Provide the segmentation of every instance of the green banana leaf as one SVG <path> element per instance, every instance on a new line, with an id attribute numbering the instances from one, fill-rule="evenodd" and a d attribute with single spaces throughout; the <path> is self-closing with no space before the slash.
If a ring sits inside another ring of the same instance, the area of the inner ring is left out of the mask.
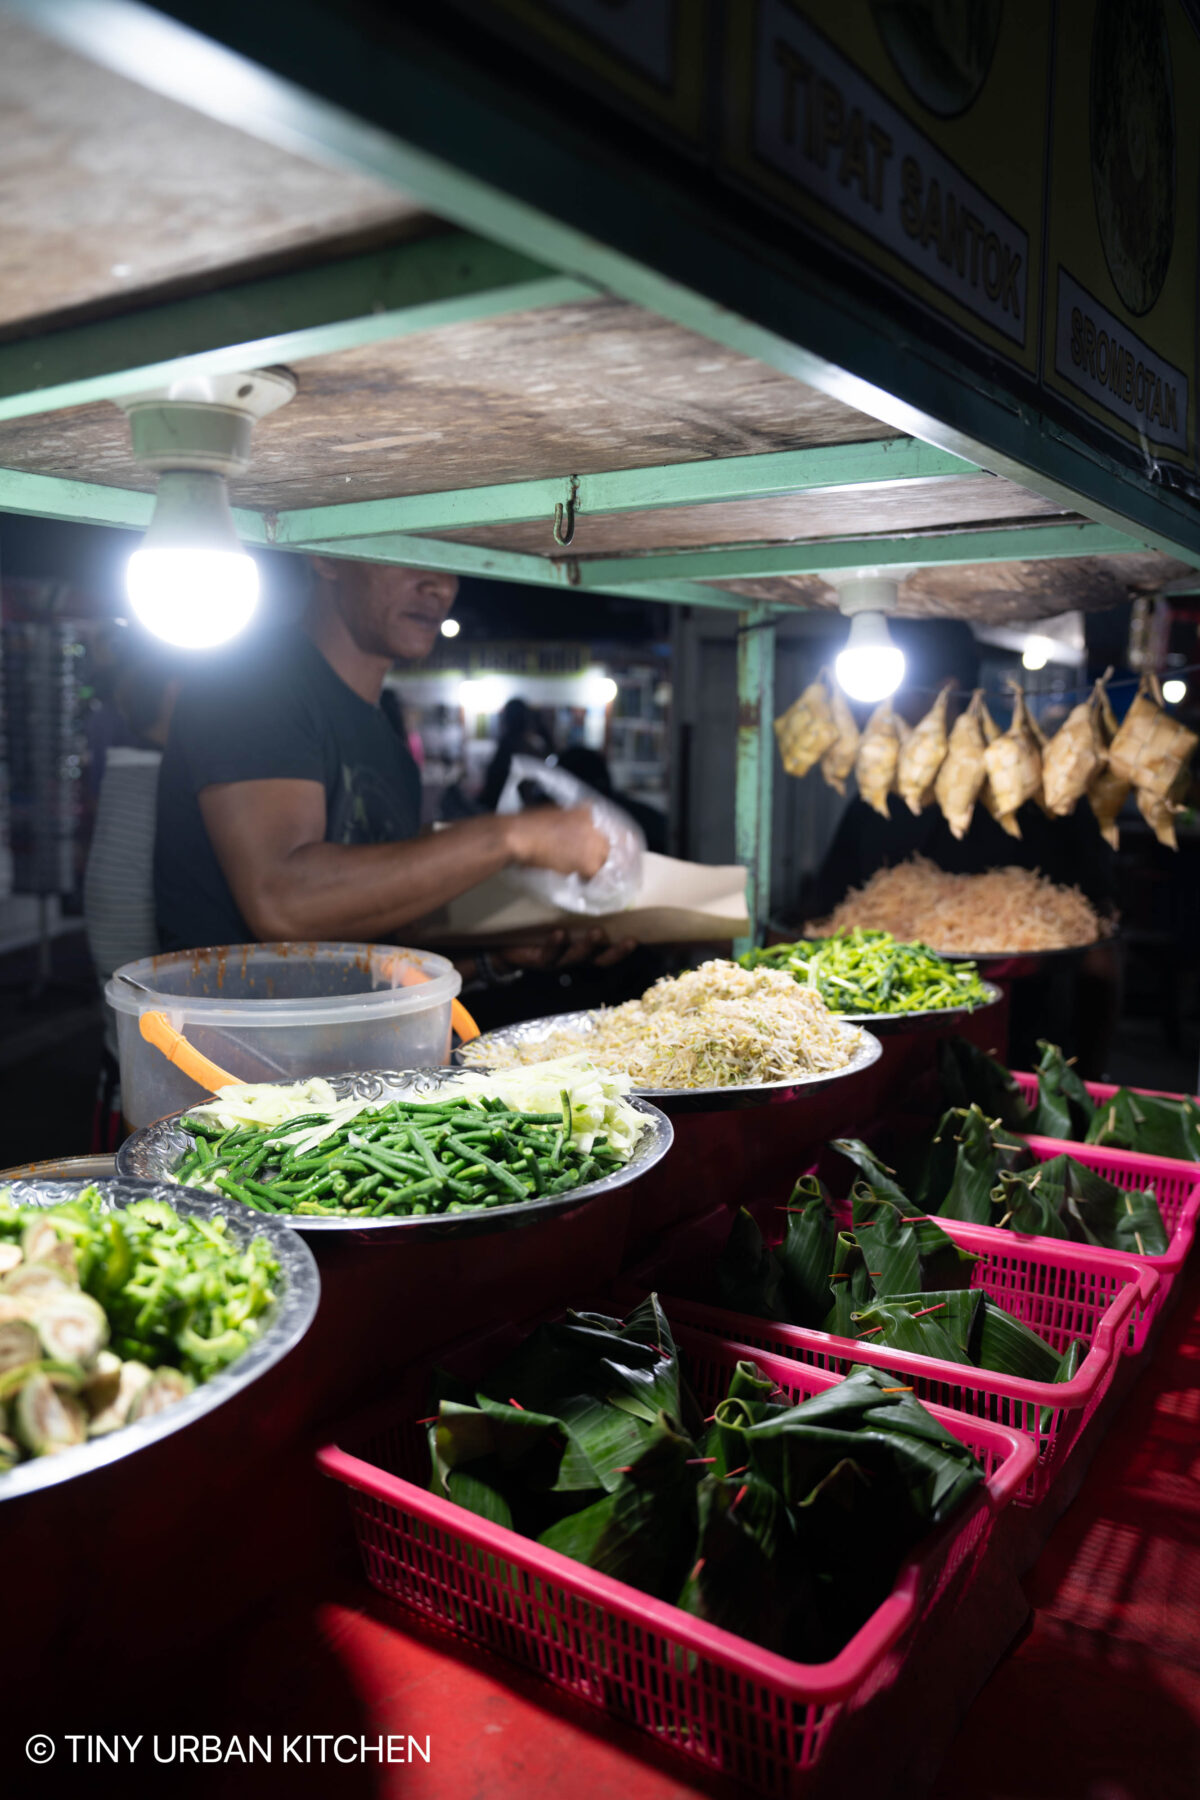
<path id="1" fill-rule="evenodd" d="M 1145 1191 L 1123 1191 L 1099 1172 L 1068 1158 L 1066 1215 L 1073 1234 L 1088 1243 L 1136 1254 L 1162 1255 L 1168 1250 L 1168 1236 L 1152 1187 Z"/>
<path id="2" fill-rule="evenodd" d="M 985 1300 L 981 1290 L 955 1290 L 952 1295 L 908 1296 L 875 1301 L 855 1314 L 853 1332 L 869 1344 L 970 1365 L 975 1363 L 969 1347 L 977 1333 L 976 1320 Z"/>
<path id="3" fill-rule="evenodd" d="M 922 1284 L 922 1268 L 917 1229 L 892 1202 L 881 1202 L 864 1183 L 856 1183 L 851 1195 L 854 1232 L 864 1255 L 874 1295 L 915 1292 Z"/>
<path id="4" fill-rule="evenodd" d="M 921 1286 L 944 1288 L 969 1285 L 971 1268 L 976 1258 L 969 1252 L 960 1249 L 928 1214 L 928 1209 L 913 1202 L 896 1180 L 894 1172 L 886 1167 L 860 1139 L 835 1140 L 832 1145 L 862 1170 L 864 1181 L 852 1191 L 852 1200 L 862 1208 L 865 1190 L 869 1190 L 876 1202 L 890 1204 L 904 1217 L 912 1220 L 921 1266 Z"/>
<path id="5" fill-rule="evenodd" d="M 515 1398 L 527 1411 L 554 1415 L 563 1399 L 588 1394 L 653 1424 L 661 1412 L 679 1418 L 683 1410 L 678 1362 L 670 1327 L 655 1295 L 649 1296 L 624 1322 L 598 1314 L 569 1313 L 563 1321 L 541 1325 L 487 1379 L 480 1392 L 504 1404 Z"/>
<path id="6" fill-rule="evenodd" d="M 946 1105 L 963 1110 L 976 1103 L 987 1118 L 996 1120 L 1009 1132 L 1030 1132 L 1034 1113 L 1011 1073 L 989 1054 L 961 1037 L 943 1039 L 938 1046 L 938 1071 Z"/>
<path id="7" fill-rule="evenodd" d="M 700 1475 L 694 1442 L 666 1415 L 660 1415 L 644 1449 L 614 1491 L 588 1507 L 556 1522 L 540 1534 L 538 1542 L 664 1600 L 676 1599 L 694 1557 L 697 1529 L 696 1491 Z"/>
<path id="8" fill-rule="evenodd" d="M 1055 1384 L 1062 1384 L 1073 1380 L 1082 1365 L 1088 1351 L 1087 1345 L 1080 1340 L 1072 1340 L 1061 1359 L 1059 1371 L 1054 1378 Z M 1052 1427 L 1056 1408 L 1048 1405 L 1041 1409 L 1039 1427 L 1042 1432 L 1048 1432 Z"/>
<path id="9" fill-rule="evenodd" d="M 940 1121 L 934 1143 L 941 1145 L 954 1144 L 953 1172 L 947 1186 L 939 1191 L 937 1182 L 944 1168 L 944 1152 L 936 1167 L 932 1164 L 923 1199 L 929 1210 L 943 1217 L 976 1224 L 989 1224 L 992 1216 L 991 1195 L 1001 1172 L 1029 1166 L 1034 1160 L 1024 1140 L 1007 1132 L 986 1118 L 977 1104 L 963 1111 L 952 1109 Z"/>
<path id="10" fill-rule="evenodd" d="M 830 1140 L 830 1148 L 840 1153 L 857 1166 L 868 1185 L 880 1200 L 889 1200 L 903 1212 L 910 1213 L 921 1210 L 913 1204 L 897 1180 L 895 1171 L 884 1164 L 862 1140 L 847 1138 Z"/>
<path id="11" fill-rule="evenodd" d="M 1061 1214 L 1064 1186 L 1045 1173 L 1052 1165 L 1043 1164 L 1031 1171 L 1018 1174 L 1001 1172 L 999 1181 L 992 1194 L 993 1215 L 987 1222 L 999 1226 L 1006 1226 L 1019 1233 L 1069 1240 L 1071 1234 Z"/>
<path id="12" fill-rule="evenodd" d="M 813 1177 L 806 1177 L 797 1183 L 789 1205 L 787 1231 L 774 1257 L 781 1276 L 782 1316 L 794 1324 L 817 1325 L 829 1308 L 830 1280 L 834 1271 L 836 1230 L 824 1190 Z"/>
<path id="13" fill-rule="evenodd" d="M 1085 1137 L 1095 1111 L 1095 1106 L 1082 1080 L 1057 1046 L 1039 1038 L 1038 1043 L 1041 1055 L 1038 1065 L 1038 1102 L 1031 1130 L 1037 1134 L 1065 1139 L 1081 1139 Z"/>
<path id="14" fill-rule="evenodd" d="M 1192 1099 L 1136 1094 L 1122 1086 L 1111 1099 L 1099 1105 L 1088 1128 L 1086 1142 L 1140 1153 L 1200 1162 L 1200 1110 Z"/>
<path id="15" fill-rule="evenodd" d="M 842 1336 L 853 1336 L 852 1320 L 857 1309 L 867 1302 L 873 1293 L 873 1284 L 864 1259 L 864 1253 L 856 1237 L 849 1231 L 838 1232 L 835 1244 L 834 1268 L 831 1277 L 832 1305 L 819 1329 Z"/>
<path id="16" fill-rule="evenodd" d="M 715 1269 L 715 1293 L 717 1304 L 731 1311 L 765 1319 L 785 1320 L 788 1316 L 782 1297 L 783 1272 L 776 1254 L 768 1248 L 759 1226 L 745 1209 L 739 1209 L 732 1220 L 729 1235 Z"/>
<path id="17" fill-rule="evenodd" d="M 814 1606 L 811 1572 L 798 1555 L 792 1518 L 778 1491 L 764 1479 L 736 1477 L 728 1481 L 709 1474 L 697 1490 L 698 1523 L 697 1558 L 676 1602 L 683 1610 L 785 1655 L 790 1652 L 795 1615 L 811 1614 Z"/>
<path id="18" fill-rule="evenodd" d="M 982 1289 L 959 1291 L 892 1297 L 864 1309 L 855 1323 L 860 1334 L 871 1330 L 870 1343 L 931 1355 L 1037 1381 L 1056 1380 L 1062 1357 L 1035 1332 L 997 1305 Z M 914 1327 L 921 1329 L 920 1341 L 914 1334 Z"/>

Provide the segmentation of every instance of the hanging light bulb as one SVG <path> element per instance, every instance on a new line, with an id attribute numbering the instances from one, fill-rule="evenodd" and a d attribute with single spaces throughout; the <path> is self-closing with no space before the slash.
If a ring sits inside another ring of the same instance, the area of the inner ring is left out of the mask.
<path id="1" fill-rule="evenodd" d="M 1180 678 L 1170 678 L 1163 682 L 1162 690 L 1164 700 L 1167 704 L 1176 705 L 1182 703 L 1187 695 L 1187 682 Z"/>
<path id="2" fill-rule="evenodd" d="M 902 651 L 892 642 L 886 616 L 895 609 L 899 584 L 891 577 L 862 574 L 838 579 L 840 611 L 850 618 L 850 629 L 845 646 L 835 660 L 835 670 L 839 684 L 849 697 L 868 704 L 886 699 L 898 689 L 905 674 L 905 660 Z"/>
<path id="3" fill-rule="evenodd" d="M 256 608 L 259 591 L 258 569 L 254 559 L 243 550 L 235 529 L 224 477 L 214 472 L 175 470 L 161 474 L 154 514 L 142 546 L 131 554 L 127 568 L 127 592 L 133 610 L 145 628 L 171 644 L 187 648 L 208 648 L 228 640 L 246 627 Z"/>
<path id="4" fill-rule="evenodd" d="M 271 369 L 227 376 L 183 378 L 164 391 L 123 402 L 130 422 L 134 454 L 139 462 L 160 472 L 154 513 L 142 546 L 130 556 L 125 581 L 131 607 L 148 630 L 168 642 L 184 648 L 209 648 L 231 639 L 246 627 L 254 613 L 260 589 L 257 565 L 238 539 L 225 479 L 249 466 L 253 421 L 285 404 L 295 392 L 295 381 L 286 370 Z"/>
<path id="5" fill-rule="evenodd" d="M 1022 655 L 1022 664 L 1025 669 L 1032 672 L 1045 668 L 1053 648 L 1051 640 L 1040 634 L 1033 634 L 1026 641 Z"/>

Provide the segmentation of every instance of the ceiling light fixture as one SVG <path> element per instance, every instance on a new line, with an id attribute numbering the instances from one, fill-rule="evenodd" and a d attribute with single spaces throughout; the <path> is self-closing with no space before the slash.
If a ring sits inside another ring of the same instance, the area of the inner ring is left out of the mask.
<path id="1" fill-rule="evenodd" d="M 851 699 L 866 703 L 876 703 L 892 695 L 899 688 L 905 673 L 904 653 L 892 642 L 886 616 L 896 610 L 899 584 L 895 578 L 875 571 L 861 571 L 851 576 L 835 578 L 839 593 L 839 609 L 851 622 L 846 644 L 834 662 L 839 685 Z"/>
<path id="2" fill-rule="evenodd" d="M 1175 705 L 1182 703 L 1187 695 L 1187 684 L 1185 680 L 1178 678 L 1171 678 L 1163 682 L 1162 690 L 1164 701 L 1169 704 Z"/>
<path id="3" fill-rule="evenodd" d="M 1046 667 L 1054 647 L 1050 639 L 1040 634 L 1033 634 L 1026 641 L 1022 655 L 1022 664 L 1025 669 L 1032 672 L 1039 671 Z"/>
<path id="4" fill-rule="evenodd" d="M 227 478 L 248 468 L 253 424 L 291 399 L 297 386 L 289 371 L 275 368 L 231 375 L 185 377 L 156 392 L 139 395 L 121 403 L 129 419 L 134 456 L 139 463 L 158 472 L 157 499 L 143 544 L 128 560 L 126 582 L 129 601 L 139 620 L 156 636 L 183 648 L 209 648 L 231 639 L 247 626 L 255 610 L 259 591 L 258 567 L 238 538 L 226 486 Z"/>
<path id="5" fill-rule="evenodd" d="M 447 617 L 442 622 L 440 628 L 441 635 L 449 639 L 457 637 L 461 630 L 461 622 L 452 617 Z"/>

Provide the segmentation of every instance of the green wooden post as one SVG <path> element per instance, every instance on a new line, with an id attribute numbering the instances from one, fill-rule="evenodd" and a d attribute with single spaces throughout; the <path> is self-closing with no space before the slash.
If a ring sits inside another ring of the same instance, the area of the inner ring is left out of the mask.
<path id="1" fill-rule="evenodd" d="M 747 890 L 751 927 L 751 937 L 734 941 L 735 955 L 751 947 L 761 939 L 770 908 L 772 852 L 772 806 L 774 755 L 773 719 L 774 709 L 775 620 L 759 609 L 739 615 L 737 679 L 738 683 L 735 810 L 736 855 L 748 872 Z"/>

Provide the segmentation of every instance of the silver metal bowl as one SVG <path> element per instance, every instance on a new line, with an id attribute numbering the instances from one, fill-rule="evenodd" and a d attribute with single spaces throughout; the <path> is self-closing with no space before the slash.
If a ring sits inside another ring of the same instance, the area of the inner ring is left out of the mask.
<path id="1" fill-rule="evenodd" d="M 260 1333 L 243 1355 L 183 1399 L 155 1415 L 68 1450 L 20 1463 L 0 1477 L 0 1501 L 10 1500 L 105 1467 L 180 1430 L 216 1408 L 264 1374 L 296 1346 L 313 1321 L 320 1293 L 320 1279 L 313 1254 L 306 1243 L 273 1217 L 254 1214 L 228 1200 L 206 1196 L 182 1187 L 116 1177 L 95 1181 L 48 1179 L 18 1180 L 6 1185 L 5 1192 L 20 1206 L 50 1208 L 77 1199 L 87 1188 L 97 1188 L 107 1210 L 119 1211 L 134 1201 L 149 1198 L 163 1200 L 182 1216 L 225 1220 L 230 1237 L 242 1246 L 256 1237 L 267 1237 L 280 1266 L 280 1296 L 260 1323 Z"/>
<path id="2" fill-rule="evenodd" d="M 673 1127 L 661 1111 L 639 1098 L 630 1101 L 649 1122 L 629 1162 L 605 1177 L 551 1197 L 446 1215 L 423 1215 L 411 1218 L 322 1218 L 309 1215 L 257 1214 L 231 1200 L 225 1203 L 244 1219 L 266 1218 L 292 1232 L 324 1236 L 330 1234 L 417 1239 L 481 1236 L 518 1227 L 567 1211 L 635 1181 L 661 1160 L 673 1143 Z M 120 1174 L 167 1183 L 195 1142 L 180 1122 L 187 1112 L 176 1112 L 134 1133 L 117 1152 L 117 1167 Z M 461 1073 L 456 1068 L 409 1071 L 370 1071 L 326 1077 L 337 1096 L 384 1104 L 395 1099 L 434 1097 Z"/>
<path id="3" fill-rule="evenodd" d="M 732 1110 L 778 1103 L 807 1096 L 832 1083 L 862 1073 L 879 1059 L 883 1047 L 870 1031 L 860 1030 L 861 1043 L 853 1059 L 840 1069 L 772 1082 L 690 1088 L 635 1088 L 634 1093 L 640 1100 L 649 1100 L 673 1117 L 686 1112 Z M 488 1066 L 488 1051 L 493 1047 L 542 1044 L 555 1032 L 566 1027 L 584 1039 L 596 1029 L 596 1013 L 589 1011 L 577 1011 L 518 1023 L 483 1034 L 471 1042 L 468 1053 L 458 1049 L 454 1057 L 460 1066 L 480 1071 Z"/>

